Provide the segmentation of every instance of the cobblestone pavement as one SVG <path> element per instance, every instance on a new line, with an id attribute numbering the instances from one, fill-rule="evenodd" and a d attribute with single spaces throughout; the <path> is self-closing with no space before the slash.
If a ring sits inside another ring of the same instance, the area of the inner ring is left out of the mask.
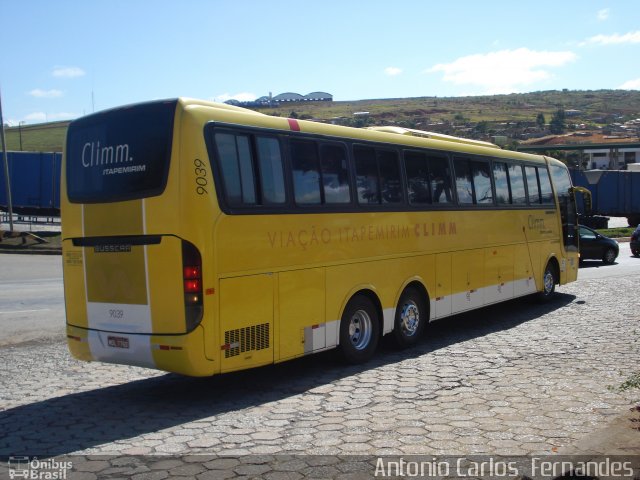
<path id="1" fill-rule="evenodd" d="M 640 329 L 637 293 L 640 274 L 611 280 L 585 280 L 563 287 L 555 300 L 543 306 L 521 299 L 431 324 L 427 338 L 415 348 L 400 352 L 384 346 L 372 362 L 362 366 L 343 366 L 329 352 L 274 366 L 210 378 L 196 379 L 126 366 L 81 363 L 70 358 L 65 344 L 57 342 L 23 344 L 0 348 L 0 433 L 0 456 L 21 455 L 41 456 L 98 455 L 78 464 L 72 478 L 103 476 L 154 478 L 181 475 L 202 478 L 240 477 L 298 479 L 311 467 L 316 477 L 333 478 L 357 471 L 358 460 L 333 465 L 337 455 L 470 455 L 477 454 L 524 455 L 551 455 L 601 429 L 638 400 L 638 392 L 621 393 L 607 387 L 619 385 L 640 359 Z M 148 455 L 146 463 L 135 460 Z"/>

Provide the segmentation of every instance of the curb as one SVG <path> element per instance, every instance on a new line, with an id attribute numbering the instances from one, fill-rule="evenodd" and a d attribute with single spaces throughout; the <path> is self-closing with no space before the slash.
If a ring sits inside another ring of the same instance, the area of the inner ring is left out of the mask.
<path id="1" fill-rule="evenodd" d="M 11 254 L 34 255 L 61 255 L 63 249 L 59 248 L 31 248 L 27 247 L 23 248 L 18 247 L 14 248 L 10 247 L 4 247 L 0 246 L 0 254 Z"/>
<path id="2" fill-rule="evenodd" d="M 637 426 L 640 421 L 640 402 L 632 402 L 632 406 L 624 410 L 618 416 L 614 417 L 608 425 L 590 434 L 585 435 L 578 441 L 561 449 L 558 453 L 566 455 L 590 455 L 594 456 L 617 455 L 636 455 L 640 450 L 640 427 Z"/>

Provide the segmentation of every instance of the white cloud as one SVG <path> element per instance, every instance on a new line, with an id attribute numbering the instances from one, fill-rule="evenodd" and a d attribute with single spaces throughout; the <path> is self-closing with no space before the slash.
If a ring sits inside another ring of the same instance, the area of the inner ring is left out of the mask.
<path id="1" fill-rule="evenodd" d="M 29 114 L 24 117 L 24 120 L 28 122 L 36 122 L 34 123 L 45 122 L 47 119 L 47 115 L 43 112 L 35 112 L 30 114 Z"/>
<path id="2" fill-rule="evenodd" d="M 396 76 L 401 74 L 403 70 L 397 67 L 387 67 L 386 69 L 385 67 L 384 73 L 389 76 Z"/>
<path id="3" fill-rule="evenodd" d="M 604 9 L 602 9 L 597 12 L 597 19 L 600 21 L 604 21 L 608 19 L 610 14 L 610 9 L 606 8 Z"/>
<path id="4" fill-rule="evenodd" d="M 44 112 L 34 112 L 27 115 L 22 120 L 29 123 L 39 123 L 73 119 L 79 116 L 77 113 L 65 112 L 60 112 L 56 113 L 48 114 Z"/>
<path id="5" fill-rule="evenodd" d="M 236 100 L 240 102 L 249 102 L 254 100 L 258 97 L 255 94 L 247 92 L 243 92 L 232 95 L 227 93 L 225 93 L 217 96 L 213 98 L 214 101 L 223 103 L 229 100 Z"/>
<path id="6" fill-rule="evenodd" d="M 80 116 L 79 114 L 71 112 L 59 112 L 52 114 L 48 115 L 48 120 L 50 121 L 67 120 L 74 119 Z"/>
<path id="7" fill-rule="evenodd" d="M 640 78 L 628 81 L 618 87 L 619 89 L 628 90 L 640 90 Z"/>
<path id="8" fill-rule="evenodd" d="M 575 60 L 577 56 L 571 51 L 562 51 L 553 52 L 545 51 L 533 51 L 526 48 L 522 48 L 514 50 L 505 50 L 483 54 L 478 54 L 462 57 L 448 64 L 438 64 L 427 70 L 427 73 L 444 72 L 443 80 L 458 85 L 476 85 L 484 88 L 486 94 L 512 93 L 520 91 L 526 86 L 551 78 L 552 74 L 544 67 L 560 67 Z"/>
<path id="9" fill-rule="evenodd" d="M 603 46 L 625 44 L 633 44 L 640 43 L 640 31 L 636 31 L 634 32 L 630 32 L 623 35 L 617 34 L 617 33 L 609 35 L 600 34 L 592 37 L 579 44 L 580 46 L 593 45 L 599 45 Z"/>
<path id="10" fill-rule="evenodd" d="M 83 76 L 86 74 L 84 70 L 78 67 L 64 67 L 58 66 L 53 68 L 52 74 L 54 77 L 67 78 L 73 78 Z"/>
<path id="11" fill-rule="evenodd" d="M 63 92 L 59 90 L 53 89 L 49 90 L 35 89 L 27 93 L 32 96 L 38 98 L 57 98 L 62 96 Z"/>

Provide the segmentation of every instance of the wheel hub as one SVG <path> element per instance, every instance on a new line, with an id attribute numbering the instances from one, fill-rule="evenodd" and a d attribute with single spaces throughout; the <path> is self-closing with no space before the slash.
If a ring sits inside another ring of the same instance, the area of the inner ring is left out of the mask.
<path id="1" fill-rule="evenodd" d="M 363 350 L 369 345 L 372 334 L 372 322 L 370 317 L 366 311 L 362 310 L 358 310 L 351 318 L 350 321 L 348 331 L 350 341 L 357 350 Z"/>
<path id="2" fill-rule="evenodd" d="M 554 278 L 552 273 L 548 271 L 545 275 L 544 278 L 544 287 L 546 292 L 549 293 L 553 290 L 554 284 Z"/>
<path id="3" fill-rule="evenodd" d="M 407 336 L 411 336 L 415 334 L 418 328 L 420 317 L 419 310 L 416 304 L 411 302 L 404 305 L 401 314 L 401 323 L 403 331 Z"/>

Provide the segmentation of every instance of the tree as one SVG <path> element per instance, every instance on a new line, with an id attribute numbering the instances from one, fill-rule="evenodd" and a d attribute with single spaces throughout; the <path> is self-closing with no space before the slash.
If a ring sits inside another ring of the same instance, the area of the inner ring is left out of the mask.
<path id="1" fill-rule="evenodd" d="M 564 133 L 566 126 L 565 117 L 565 113 L 564 109 L 560 108 L 554 113 L 550 122 L 550 132 L 554 134 L 560 134 Z"/>
<path id="2" fill-rule="evenodd" d="M 462 123 L 466 123 L 467 120 L 462 113 L 458 113 L 454 116 L 454 120 L 457 122 Z"/>
<path id="3" fill-rule="evenodd" d="M 543 113 L 539 113 L 537 116 L 536 121 L 537 126 L 541 129 L 544 129 L 546 124 L 546 120 L 544 115 Z"/>
<path id="4" fill-rule="evenodd" d="M 474 131 L 478 134 L 483 136 L 487 134 L 488 128 L 489 125 L 487 121 L 479 121 L 474 128 Z"/>

